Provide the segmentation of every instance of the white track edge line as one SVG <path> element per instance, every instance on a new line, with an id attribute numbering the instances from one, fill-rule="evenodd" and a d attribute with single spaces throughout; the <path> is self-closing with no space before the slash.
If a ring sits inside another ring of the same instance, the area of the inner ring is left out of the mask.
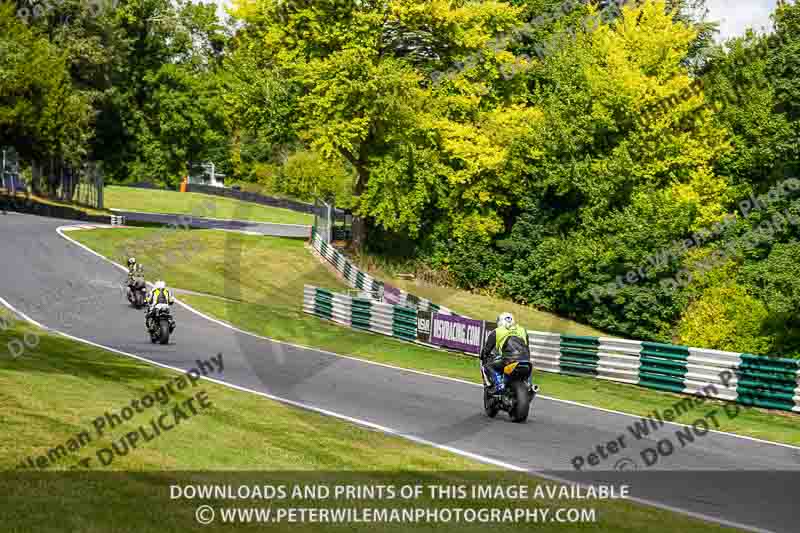
<path id="1" fill-rule="evenodd" d="M 303 403 L 205 376 L 199 376 L 204 380 L 239 391 L 246 392 L 301 409 L 341 420 L 420 444 L 425 445 L 482 463 L 521 473 L 526 473 L 543 479 L 586 488 L 591 485 L 539 472 L 446 445 L 440 444 L 405 433 L 382 425 Z M 774 533 L 759 528 L 706 515 L 637 497 L 628 497 L 622 499 L 672 512 L 704 521 L 759 533 Z M 186 370 L 168 365 L 71 335 L 56 329 L 46 329 L 69 339 L 163 368 L 185 374 Z M 14 312 L 24 317 L 30 318 L 0 297 L 0 302 Z"/>
<path id="2" fill-rule="evenodd" d="M 435 378 L 470 385 L 476 387 L 483 387 L 478 383 L 470 382 L 462 379 L 439 375 L 368 360 L 356 357 L 339 354 L 320 349 L 272 339 L 250 332 L 209 316 L 176 299 L 177 303 L 188 310 L 212 322 L 240 333 L 271 342 L 334 356 L 373 365 Z M 536 396 L 540 399 L 567 404 L 614 414 L 640 419 L 648 417 L 595 406 L 578 402 L 541 395 Z M 800 451 L 800 446 L 792 445 L 713 429 L 709 429 L 709 432 L 733 438 Z M 59 235 L 80 247 L 126 271 L 125 267 L 112 261 L 62 233 L 63 226 L 57 229 Z M 670 421 L 663 421 L 665 425 L 669 424 L 681 428 L 691 428 L 691 425 Z"/>

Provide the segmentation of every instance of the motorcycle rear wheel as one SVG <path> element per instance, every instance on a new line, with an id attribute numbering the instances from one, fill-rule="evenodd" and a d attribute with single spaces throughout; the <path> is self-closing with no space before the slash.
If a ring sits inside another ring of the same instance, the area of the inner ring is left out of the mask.
<path id="1" fill-rule="evenodd" d="M 526 421 L 529 415 L 531 398 L 526 382 L 518 381 L 513 383 L 512 388 L 513 386 L 514 405 L 509 413 L 513 422 L 517 423 L 521 423 Z"/>
<path id="2" fill-rule="evenodd" d="M 166 319 L 161 319 L 159 323 L 160 337 L 159 339 L 161 344 L 164 345 L 168 344 L 169 341 L 170 331 L 169 321 Z"/>

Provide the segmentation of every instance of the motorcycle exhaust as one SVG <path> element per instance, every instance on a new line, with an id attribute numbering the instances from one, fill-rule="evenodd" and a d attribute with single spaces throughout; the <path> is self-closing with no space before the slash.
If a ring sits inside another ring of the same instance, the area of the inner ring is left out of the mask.
<path id="1" fill-rule="evenodd" d="M 532 405 L 539 391 L 539 386 L 537 385 L 532 385 L 531 390 L 531 403 Z"/>
<path id="2" fill-rule="evenodd" d="M 481 370 L 482 380 L 485 387 L 490 385 L 490 382 L 488 377 L 483 367 L 481 365 L 480 372 Z"/>

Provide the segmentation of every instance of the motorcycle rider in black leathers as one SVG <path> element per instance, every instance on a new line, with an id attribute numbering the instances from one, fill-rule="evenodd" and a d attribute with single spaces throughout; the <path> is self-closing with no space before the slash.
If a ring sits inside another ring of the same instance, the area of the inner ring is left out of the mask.
<path id="1" fill-rule="evenodd" d="M 499 394 L 503 392 L 505 385 L 502 372 L 507 360 L 530 361 L 530 351 L 526 330 L 516 323 L 512 313 L 502 313 L 497 320 L 497 328 L 489 335 L 481 352 L 481 363 L 486 375 L 490 380 L 493 386 L 491 392 L 493 394 Z"/>
<path id="2" fill-rule="evenodd" d="M 137 262 L 136 258 L 132 257 L 128 259 L 128 274 L 126 284 L 126 295 L 130 301 L 132 294 L 133 284 L 136 277 L 144 275 L 144 269 L 142 265 Z"/>
<path id="3" fill-rule="evenodd" d="M 136 258 L 132 257 L 129 258 L 127 263 L 128 265 L 128 278 L 127 283 L 129 287 L 134 278 L 135 274 L 139 271 L 143 270 L 141 266 L 137 264 Z"/>
<path id="4" fill-rule="evenodd" d="M 166 286 L 165 281 L 157 281 L 154 288 L 145 300 L 146 306 L 146 326 L 149 332 L 151 328 L 151 321 L 156 304 L 167 304 L 171 306 L 174 304 L 174 298 L 171 292 Z M 170 331 L 175 330 L 175 322 L 170 314 Z"/>

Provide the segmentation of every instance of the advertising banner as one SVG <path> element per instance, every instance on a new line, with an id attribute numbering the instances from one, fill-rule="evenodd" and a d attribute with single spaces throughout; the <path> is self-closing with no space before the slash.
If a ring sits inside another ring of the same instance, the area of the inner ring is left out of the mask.
<path id="1" fill-rule="evenodd" d="M 430 343 L 431 337 L 431 331 L 432 313 L 428 311 L 417 311 L 417 340 L 426 343 Z"/>
<path id="2" fill-rule="evenodd" d="M 483 339 L 483 321 L 435 313 L 432 320 L 431 335 L 431 344 L 442 346 L 468 353 L 479 354 L 481 349 L 481 343 Z"/>

